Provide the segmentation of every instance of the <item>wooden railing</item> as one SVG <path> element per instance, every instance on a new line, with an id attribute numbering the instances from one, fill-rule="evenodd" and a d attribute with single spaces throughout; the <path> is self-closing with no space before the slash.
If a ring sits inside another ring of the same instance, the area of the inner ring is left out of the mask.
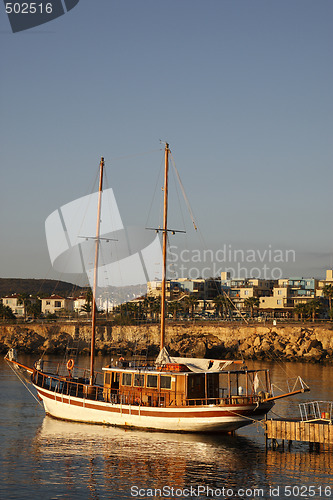
<path id="1" fill-rule="evenodd" d="M 68 377 L 57 377 L 37 371 L 35 371 L 32 376 L 32 380 L 36 386 L 43 388 L 62 395 L 85 398 L 95 400 L 104 400 L 103 393 L 103 387 L 98 385 L 89 385 L 89 379 L 83 379 L 73 380 Z"/>

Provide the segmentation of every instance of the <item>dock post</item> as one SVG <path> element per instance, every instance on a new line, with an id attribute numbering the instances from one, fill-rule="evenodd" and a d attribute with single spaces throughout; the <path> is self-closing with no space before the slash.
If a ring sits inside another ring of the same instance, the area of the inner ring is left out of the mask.
<path id="1" fill-rule="evenodd" d="M 268 444 L 268 438 L 267 421 L 267 413 L 265 416 L 265 448 L 267 454 Z"/>

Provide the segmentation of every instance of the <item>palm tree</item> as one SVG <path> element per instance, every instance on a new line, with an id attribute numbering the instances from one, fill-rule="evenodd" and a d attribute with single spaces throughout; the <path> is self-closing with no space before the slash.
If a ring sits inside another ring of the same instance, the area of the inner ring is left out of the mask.
<path id="1" fill-rule="evenodd" d="M 258 309 L 260 301 L 258 297 L 251 296 L 253 297 L 249 297 L 244 300 L 244 304 L 245 306 L 250 308 L 251 312 L 251 318 L 253 318 L 254 308 L 257 307 Z"/>
<path id="2" fill-rule="evenodd" d="M 91 303 L 87 302 L 81 307 L 80 311 L 83 312 L 85 312 L 89 317 L 89 313 L 90 314 L 92 310 L 91 307 Z"/>
<path id="3" fill-rule="evenodd" d="M 329 304 L 329 310 L 333 309 L 332 308 L 333 289 L 333 285 L 332 284 L 328 284 L 324 286 L 322 292 L 323 297 L 328 298 Z"/>
<path id="4" fill-rule="evenodd" d="M 294 312 L 297 316 L 298 317 L 300 316 L 301 321 L 303 321 L 303 315 L 306 314 L 307 310 L 306 304 L 304 303 L 299 303 L 294 306 Z"/>
<path id="5" fill-rule="evenodd" d="M 157 297 L 156 296 L 155 301 L 152 305 L 152 310 L 153 316 L 155 320 L 158 320 L 161 312 L 161 297 Z"/>
<path id="6" fill-rule="evenodd" d="M 3 305 L 0 301 L 0 317 L 3 319 L 15 319 L 16 317 L 13 312 L 11 308 L 8 306 Z"/>
<path id="7" fill-rule="evenodd" d="M 129 302 L 128 302 L 124 305 L 126 312 L 126 313 L 130 318 L 135 320 L 138 319 L 139 311 L 139 307 L 137 303 Z"/>
<path id="8" fill-rule="evenodd" d="M 215 306 L 216 315 L 225 317 L 225 313 L 229 310 L 230 303 L 227 297 L 223 295 L 219 295 L 213 299 L 213 302 Z"/>
<path id="9" fill-rule="evenodd" d="M 318 299 L 314 299 L 307 303 L 307 310 L 312 316 L 312 320 L 315 321 L 315 317 L 317 313 L 321 310 L 323 306 L 321 301 Z"/>
<path id="10" fill-rule="evenodd" d="M 148 318 L 149 316 L 152 321 L 160 311 L 161 298 L 157 297 L 147 296 L 144 300 L 144 307 Z"/>
<path id="11" fill-rule="evenodd" d="M 198 303 L 197 297 L 193 294 L 189 294 L 185 299 L 186 304 L 188 305 L 191 311 L 191 317 L 193 320 L 194 315 L 194 311 L 195 307 Z"/>
<path id="12" fill-rule="evenodd" d="M 176 301 L 171 301 L 167 303 L 168 311 L 169 312 L 173 314 L 173 320 L 176 320 L 177 318 L 177 313 L 182 310 L 182 306 L 180 302 Z"/>
<path id="13" fill-rule="evenodd" d="M 30 296 L 28 293 L 22 293 L 18 295 L 18 305 L 23 305 L 23 308 L 24 320 L 26 320 L 26 316 L 27 308 L 28 305 L 31 305 L 31 301 Z"/>
<path id="14" fill-rule="evenodd" d="M 33 318 L 36 318 L 40 316 L 41 312 L 41 303 L 40 299 L 38 299 L 33 303 L 31 303 L 27 305 L 26 309 L 27 313 L 29 316 L 33 316 Z"/>

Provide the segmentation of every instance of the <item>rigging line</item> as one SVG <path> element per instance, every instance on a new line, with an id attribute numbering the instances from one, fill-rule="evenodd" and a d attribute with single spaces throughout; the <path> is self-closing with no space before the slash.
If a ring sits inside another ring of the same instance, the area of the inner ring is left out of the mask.
<path id="1" fill-rule="evenodd" d="M 192 210 L 188 199 L 186 195 L 185 190 L 181 181 L 180 176 L 176 167 L 174 159 L 171 152 L 170 151 L 170 155 L 174 169 L 176 173 L 179 184 L 181 188 L 184 199 L 190 214 L 193 225 L 196 231 L 198 232 L 202 247 L 205 249 L 207 248 L 207 244 L 206 243 L 203 235 L 200 229 L 196 223 L 194 219 L 194 215 Z"/>
<path id="2" fill-rule="evenodd" d="M 25 382 L 19 375 L 17 371 L 17 370 L 13 369 L 15 368 L 9 364 L 8 365 L 10 368 L 18 378 L 20 381 L 28 391 L 41 407 L 43 407 L 43 404 L 40 402 L 29 388 Z"/>
<path id="3" fill-rule="evenodd" d="M 172 156 L 171 152 L 170 151 L 170 155 L 175 172 L 185 200 L 188 209 L 192 220 L 192 222 L 196 231 L 198 230 L 198 228 L 195 222 L 194 217 L 189 201 L 187 197 L 182 183 L 173 157 Z M 247 324 L 249 323 L 248 322 L 230 298 L 222 288 L 222 295 L 225 295 L 231 304 L 233 308 L 235 308 L 236 311 L 245 322 Z M 200 229 L 199 230 L 199 235 L 202 243 L 205 249 L 207 247 Z"/>
<path id="4" fill-rule="evenodd" d="M 182 208 L 182 205 L 180 201 L 179 191 L 177 186 L 177 182 L 175 182 L 175 172 L 176 171 L 172 170 L 172 179 L 175 186 L 175 192 L 176 192 L 179 209 L 180 216 L 182 220 L 182 227 L 183 227 L 185 231 L 185 235 L 187 234 L 186 231 L 186 225 L 184 216 Z"/>
<path id="5" fill-rule="evenodd" d="M 228 409 L 225 410 L 229 412 L 227 413 L 232 413 L 232 414 L 251 421 L 254 423 L 260 423 L 265 421 L 263 420 L 258 420 L 251 417 L 245 416 L 247 415 L 240 414 L 234 410 Z"/>
<path id="6" fill-rule="evenodd" d="M 148 223 L 152 209 L 152 208 L 155 198 L 157 190 L 157 187 L 160 180 L 161 176 L 162 167 L 164 166 L 164 158 L 162 158 L 161 161 L 158 175 L 156 181 L 152 199 L 150 207 L 148 213 L 145 227 L 147 227 L 149 225 Z"/>
<path id="7" fill-rule="evenodd" d="M 175 267 L 175 262 L 171 261 L 168 265 L 168 267 L 167 271 L 169 271 L 169 280 L 171 280 L 171 276 L 172 274 L 176 277 L 173 279 L 177 279 L 177 273 Z M 168 254 L 170 254 L 171 247 L 170 242 L 170 238 L 168 234 L 167 236 L 167 246 Z"/>
<path id="8" fill-rule="evenodd" d="M 187 197 L 182 183 L 174 160 L 172 155 L 170 151 L 170 155 L 174 169 L 176 173 L 180 187 L 182 191 L 184 199 L 190 214 L 194 228 L 197 230 L 197 227 L 195 222 L 194 217 L 189 201 Z"/>

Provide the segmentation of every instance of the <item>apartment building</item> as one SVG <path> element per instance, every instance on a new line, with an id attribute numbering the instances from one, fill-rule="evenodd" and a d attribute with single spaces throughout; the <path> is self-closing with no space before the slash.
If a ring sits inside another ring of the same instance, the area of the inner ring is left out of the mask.
<path id="1" fill-rule="evenodd" d="M 333 270 L 326 270 L 326 278 L 321 280 L 318 280 L 318 284 L 316 290 L 316 296 L 319 297 L 323 297 L 323 290 L 325 286 L 329 285 L 333 286 Z"/>
<path id="2" fill-rule="evenodd" d="M 260 297 L 269 297 L 272 293 L 274 285 L 277 284 L 277 280 L 268 280 L 253 278 L 230 278 L 230 274 L 222 271 L 221 276 L 221 287 L 230 297 L 238 309 L 244 309 L 246 299 L 253 297 L 259 298 Z"/>
<path id="3" fill-rule="evenodd" d="M 272 295 L 268 297 L 260 297 L 260 303 L 259 308 L 263 310 L 278 310 L 286 312 L 291 312 L 295 306 L 301 303 L 306 303 L 315 298 L 318 284 L 318 280 L 313 278 L 293 277 L 287 278 L 279 279 L 277 285 L 273 287 Z"/>

